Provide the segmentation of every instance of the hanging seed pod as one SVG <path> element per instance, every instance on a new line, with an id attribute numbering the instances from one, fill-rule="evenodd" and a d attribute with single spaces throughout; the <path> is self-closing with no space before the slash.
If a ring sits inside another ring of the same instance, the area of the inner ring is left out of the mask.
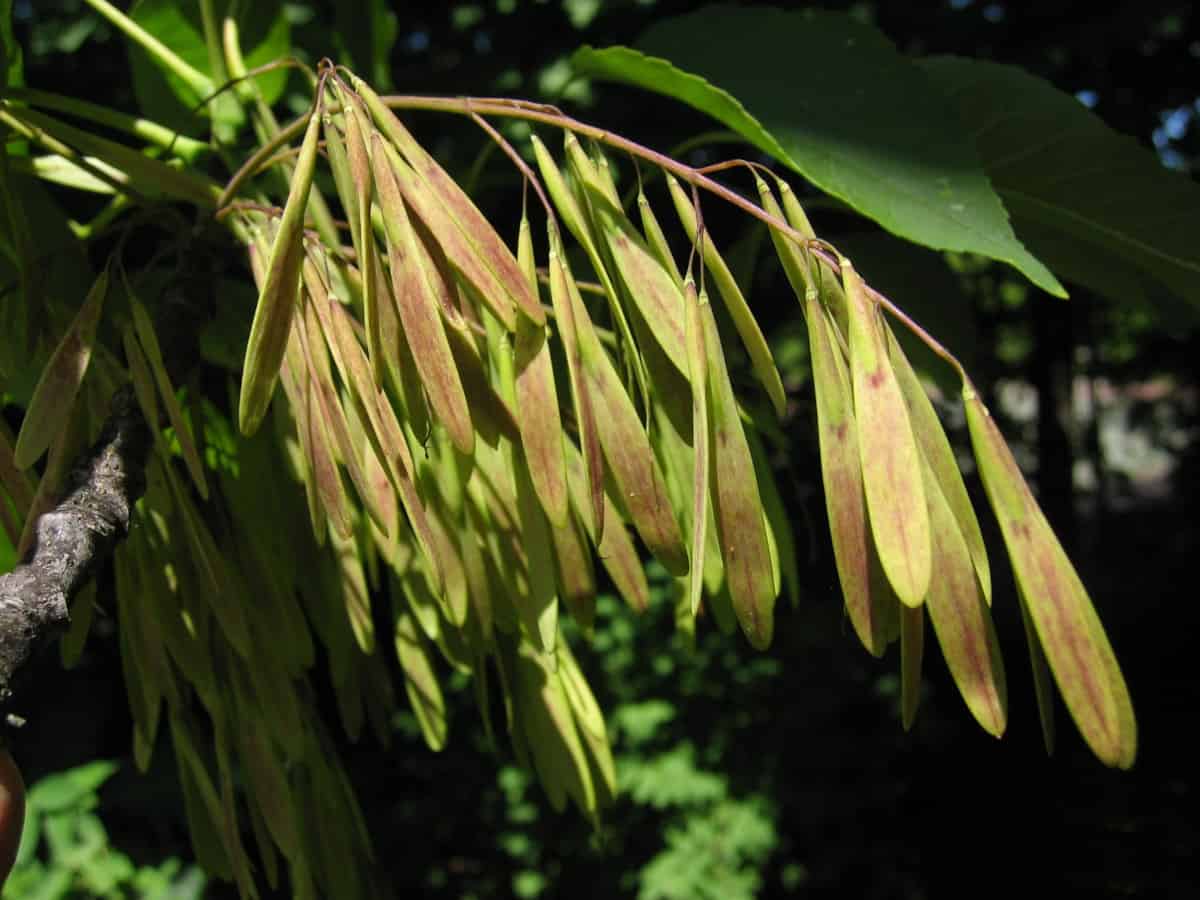
<path id="1" fill-rule="evenodd" d="M 135 331 L 164 407 L 170 424 L 180 445 L 180 451 L 190 475 L 202 499 L 208 500 L 208 493 L 205 472 L 192 432 L 176 397 L 175 390 L 168 373 L 151 319 L 145 308 L 132 292 L 126 282 L 126 287 Z M 157 419 L 146 419 L 153 426 Z"/>
<path id="2" fill-rule="evenodd" d="M 877 309 L 870 303 L 860 280 L 851 263 L 843 258 L 840 262 L 849 315 L 849 355 L 859 447 L 870 526 L 883 568 L 902 603 L 916 607 L 923 602 L 931 576 L 931 543 L 927 507 L 923 486 L 919 452 L 903 397 L 889 360 Z"/>
<path id="3" fill-rule="evenodd" d="M 698 241 L 705 266 L 712 278 L 748 353 L 756 376 L 766 391 L 777 414 L 782 418 L 786 407 L 786 394 L 769 346 L 728 266 L 707 232 L 700 236 L 696 212 L 691 199 L 674 177 L 668 174 L 666 180 L 679 218 L 690 241 L 695 245 Z"/>
<path id="4" fill-rule="evenodd" d="M 701 301 L 709 375 L 708 392 L 709 418 L 712 438 L 714 486 L 714 506 L 730 596 L 740 625 L 751 645 L 760 650 L 768 647 L 772 639 L 775 597 L 773 571 L 761 503 L 752 461 L 726 367 L 714 317 L 708 304 Z"/>
<path id="5" fill-rule="evenodd" d="M 381 307 L 387 296 L 381 297 L 382 282 L 380 269 L 375 265 L 375 234 L 371 219 L 372 177 L 371 161 L 367 145 L 368 128 L 357 108 L 350 104 L 345 114 L 347 160 L 354 190 L 354 204 L 346 211 L 357 219 L 357 227 L 352 229 L 352 237 L 356 237 L 355 247 L 361 268 L 363 313 L 368 358 L 371 362 L 376 384 L 382 384 L 386 367 L 385 358 L 391 349 L 383 344 Z"/>
<path id="6" fill-rule="evenodd" d="M 694 282 L 689 278 L 684 284 L 686 308 L 685 332 L 687 340 L 689 375 L 692 388 L 692 403 L 694 466 L 692 488 L 692 535 L 689 580 L 689 599 L 691 615 L 695 617 L 699 611 L 704 582 L 704 561 L 707 539 L 710 467 L 709 460 L 710 438 L 707 387 L 709 378 L 704 329 L 704 318 L 701 306 L 701 295 L 697 294 Z"/>
<path id="7" fill-rule="evenodd" d="M 605 492 L 603 496 L 605 521 L 609 523 L 598 543 L 594 543 L 596 553 L 620 594 L 634 611 L 641 613 L 648 609 L 650 592 L 642 562 L 611 498 Z M 590 500 L 588 483 L 584 463 L 579 452 L 572 443 L 566 441 L 568 485 L 572 504 L 580 522 L 584 520 Z"/>
<path id="8" fill-rule="evenodd" d="M 320 115 L 315 109 L 311 114 L 296 164 L 288 196 L 271 249 L 265 277 L 256 308 L 247 345 L 239 403 L 239 430 L 249 436 L 256 431 L 266 411 L 278 376 L 299 294 L 302 264 L 304 260 L 303 235 L 305 213 L 316 164 L 320 132 Z"/>
<path id="9" fill-rule="evenodd" d="M 648 246 L 658 260 L 680 288 L 684 288 L 684 280 L 680 274 L 665 234 L 644 193 L 639 186 L 637 201 L 643 231 Z"/>
<path id="10" fill-rule="evenodd" d="M 474 447 L 474 431 L 466 398 L 428 277 L 428 271 L 422 264 L 418 239 L 410 221 L 394 172 L 402 163 L 388 152 L 381 138 L 373 134 L 371 144 L 374 179 L 386 226 L 393 291 L 406 337 L 431 406 L 461 452 L 470 456 Z"/>
<path id="11" fill-rule="evenodd" d="M 924 643 L 924 607 L 901 606 L 900 612 L 901 706 L 902 725 L 905 731 L 909 731 L 913 725 L 920 699 L 921 667 Z"/>
<path id="12" fill-rule="evenodd" d="M 1004 666 L 992 621 L 970 552 L 938 478 L 926 464 L 926 491 L 929 507 L 935 577 L 931 581 L 925 605 L 943 656 L 959 691 L 973 716 L 988 733 L 999 738 L 1005 730 L 1007 718 L 1007 698 Z"/>
<path id="13" fill-rule="evenodd" d="M 27 469 L 46 451 L 54 437 L 65 429 L 74 406 L 74 401 L 89 365 L 97 328 L 109 282 L 109 272 L 106 266 L 93 284 L 80 308 L 52 353 L 35 387 L 14 447 L 13 462 L 18 469 Z"/>
<path id="14" fill-rule="evenodd" d="M 583 745 L 588 753 L 593 781 L 596 789 L 598 806 L 605 806 L 614 799 L 617 791 L 616 771 L 603 714 L 567 642 L 563 641 L 558 644 L 559 667 L 558 674 L 574 717 Z"/>
<path id="15" fill-rule="evenodd" d="M 1066 705 L 1088 745 L 1106 765 L 1130 768 L 1136 754 L 1136 725 L 1128 690 L 1107 637 L 1083 585 L 1036 502 L 1000 432 L 972 386 L 964 382 L 963 397 L 972 444 L 989 501 L 997 517 L 1029 619 Z"/>
<path id="16" fill-rule="evenodd" d="M 513 662 L 513 685 L 516 710 L 527 739 L 536 770 L 554 807 L 561 810 L 568 795 L 586 815 L 594 816 L 597 810 L 597 800 L 587 755 L 575 724 L 575 720 L 565 689 L 549 658 L 537 653 L 526 642 L 518 642 Z"/>
<path id="17" fill-rule="evenodd" d="M 574 283 L 566 262 L 556 228 L 552 222 L 548 224 L 549 234 L 549 258 L 548 262 L 551 294 L 557 328 L 566 355 L 577 428 L 588 482 L 588 502 L 576 508 L 594 544 L 601 542 L 605 524 L 602 452 L 593 403 L 583 369 L 577 314 L 587 317 L 581 302 L 577 308 L 571 288 Z"/>
<path id="18" fill-rule="evenodd" d="M 1028 609 L 1028 605 L 1018 585 L 1018 601 L 1030 659 L 1031 670 L 1039 716 L 1039 722 L 1047 755 L 1053 756 L 1056 744 L 1055 704 L 1052 674 L 1044 651 Z"/>
<path id="19" fill-rule="evenodd" d="M 618 496 L 639 534 L 651 552 L 672 574 L 683 574 L 688 570 L 687 553 L 670 505 L 659 467 L 654 457 L 644 428 L 617 374 L 588 322 L 579 332 L 583 369 L 589 394 L 595 401 L 597 430 L 608 467 L 616 484 Z"/>
<path id="20" fill-rule="evenodd" d="M 544 324 L 545 316 L 537 300 L 531 293 L 510 250 L 465 193 L 419 144 L 369 86 L 355 76 L 352 80 L 354 89 L 366 103 L 377 126 L 408 164 L 399 176 L 401 190 L 417 215 L 442 246 L 451 262 L 473 286 L 509 331 L 515 329 L 515 309 L 537 324 Z"/>
<path id="21" fill-rule="evenodd" d="M 865 498 L 848 367 L 837 344 L 835 333 L 814 287 L 805 291 L 804 302 L 816 403 L 822 477 L 835 560 L 848 615 L 861 642 L 872 655 L 881 657 L 886 646 L 884 618 L 878 593 L 872 590 L 871 559 L 874 552 L 867 526 Z"/>
<path id="22" fill-rule="evenodd" d="M 513 346 L 515 377 L 514 403 L 522 446 L 536 494 L 551 524 L 557 528 L 566 526 L 568 514 L 565 462 L 562 449 L 563 433 L 548 337 L 545 328 L 522 318 L 518 323 Z M 532 237 L 528 220 L 523 213 L 520 224 L 518 242 L 518 262 L 536 297 L 537 279 Z"/>
<path id="23" fill-rule="evenodd" d="M 397 656 L 405 675 L 405 687 L 411 705 L 427 744 L 433 751 L 440 751 L 445 745 L 447 734 L 447 722 L 444 698 L 424 641 L 416 626 L 416 620 L 408 610 L 401 610 L 396 618 L 394 639 Z"/>
<path id="24" fill-rule="evenodd" d="M 949 505 L 962 536 L 966 543 L 986 601 L 991 603 L 991 579 L 989 562 L 980 527 L 968 494 L 952 448 L 935 410 L 918 377 L 891 331 L 885 324 L 884 329 L 890 359 L 910 415 L 914 435 L 930 471 Z"/>

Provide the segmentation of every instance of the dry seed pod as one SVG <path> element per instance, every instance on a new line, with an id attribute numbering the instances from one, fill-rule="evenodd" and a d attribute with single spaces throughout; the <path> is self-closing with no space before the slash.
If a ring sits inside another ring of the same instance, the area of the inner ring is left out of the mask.
<path id="1" fill-rule="evenodd" d="M 379 135 L 372 135 L 372 164 L 376 189 L 383 212 L 388 239 L 388 251 L 393 291 L 406 337 L 431 406 L 461 452 L 470 456 L 474 448 L 474 431 L 466 398 L 447 338 L 439 309 L 422 256 L 424 252 L 408 215 L 394 172 L 401 162 L 388 150 Z"/>
<path id="2" fill-rule="evenodd" d="M 641 421 L 616 372 L 588 322 L 579 332 L 583 369 L 590 396 L 595 400 L 597 430 L 608 467 L 616 484 L 619 498 L 647 547 L 672 574 L 683 574 L 688 570 L 687 554 L 667 496 L 662 477 Z"/>
<path id="3" fill-rule="evenodd" d="M 683 295 L 675 280 L 650 249 L 627 217 L 592 187 L 589 198 L 597 229 L 626 293 L 647 325 L 647 330 L 661 347 L 667 359 L 685 375 L 686 345 L 683 330 Z"/>
<path id="4" fill-rule="evenodd" d="M 586 528 L 594 543 L 601 543 L 605 525 L 602 451 L 596 421 L 596 414 L 583 369 L 576 312 L 586 318 L 581 302 L 576 308 L 574 295 L 571 289 L 574 284 L 553 222 L 548 225 L 549 233 L 549 268 L 551 297 L 559 336 L 562 341 L 567 361 L 577 430 L 587 476 L 588 490 L 588 502 L 576 507 Z"/>
<path id="5" fill-rule="evenodd" d="M 365 655 L 374 652 L 375 638 L 369 591 L 358 542 L 353 531 L 342 537 L 336 530 L 331 534 L 331 548 L 337 559 L 341 592 L 345 614 L 359 648 Z"/>
<path id="6" fill-rule="evenodd" d="M 885 324 L 884 330 L 891 362 L 910 414 L 914 434 L 923 456 L 947 502 L 969 551 L 986 601 L 991 603 L 991 579 L 989 562 L 980 527 L 968 494 L 952 448 L 935 410 L 918 377 L 891 331 Z"/>
<path id="7" fill-rule="evenodd" d="M 771 539 L 783 584 L 786 588 L 793 607 L 798 606 L 800 593 L 800 582 L 795 541 L 788 512 L 781 496 L 764 446 L 757 430 L 750 428 L 746 432 L 762 500 L 767 533 Z"/>
<path id="8" fill-rule="evenodd" d="M 316 164 L 320 130 L 320 115 L 314 110 L 310 117 L 294 172 L 288 196 L 272 246 L 247 345 L 239 403 L 239 428 L 243 434 L 250 435 L 257 430 L 269 403 L 283 358 L 300 288 L 301 268 L 304 261 L 303 237 L 304 217 Z"/>
<path id="9" fill-rule="evenodd" d="M 647 244 L 663 267 L 682 290 L 685 281 L 680 275 L 668 241 L 662 228 L 649 203 L 648 199 L 639 187 L 637 200 L 641 222 Z"/>
<path id="10" fill-rule="evenodd" d="M 558 646 L 559 665 L 558 673 L 585 748 L 589 754 L 599 805 L 605 805 L 615 797 L 617 786 L 615 768 L 603 714 L 567 642 L 563 640 Z"/>
<path id="11" fill-rule="evenodd" d="M 1004 666 L 991 617 L 967 545 L 938 478 L 927 463 L 925 468 L 935 572 L 925 604 L 943 656 L 959 691 L 973 716 L 987 732 L 997 737 L 1003 735 L 1007 719 L 1007 698 Z"/>
<path id="12" fill-rule="evenodd" d="M 403 609 L 396 616 L 394 640 L 397 656 L 405 675 L 405 687 L 413 710 L 428 746 L 435 751 L 440 751 L 445 745 L 447 734 L 447 722 L 444 698 L 430 659 L 426 645 L 416 626 L 416 620 L 410 611 Z"/>
<path id="13" fill-rule="evenodd" d="M 354 206 L 347 212 L 357 218 L 357 227 L 352 229 L 352 237 L 358 237 L 354 247 L 361 262 L 363 315 L 367 344 L 367 355 L 377 384 L 382 384 L 386 367 L 385 358 L 389 349 L 383 344 L 381 305 L 389 298 L 381 296 L 382 282 L 380 267 L 376 266 L 375 234 L 371 219 L 372 172 L 366 137 L 369 132 L 357 108 L 351 105 L 345 117 L 346 131 L 346 151 L 354 192 Z"/>
<path id="14" fill-rule="evenodd" d="M 514 701 L 529 744 L 537 772 L 552 802 L 560 810 L 564 804 L 565 796 L 570 796 L 584 813 L 594 817 L 597 807 L 596 795 L 587 754 L 581 741 L 566 691 L 550 658 L 536 652 L 526 642 L 518 642 L 513 665 Z"/>
<path id="15" fill-rule="evenodd" d="M 297 342 L 289 336 L 288 348 L 280 375 L 280 380 L 288 400 L 288 407 L 294 420 L 299 449 L 294 467 L 296 474 L 304 484 L 311 528 L 318 546 L 324 546 L 326 534 L 326 522 L 311 461 L 314 455 L 311 445 L 311 432 L 308 422 L 310 407 L 308 400 L 307 374 Z"/>
<path id="16" fill-rule="evenodd" d="M 203 499 L 208 499 L 205 471 L 190 427 L 177 400 L 174 387 L 169 377 L 152 322 L 145 308 L 130 291 L 129 300 L 135 331 L 167 413 L 168 419 L 179 443 L 182 456 L 198 492 Z M 158 419 L 147 419 L 153 424 Z"/>
<path id="17" fill-rule="evenodd" d="M 1093 752 L 1107 765 L 1129 768 L 1136 754 L 1136 725 L 1129 693 L 1108 639 L 1086 591 L 1033 496 L 994 421 L 969 383 L 964 384 L 963 397 L 972 443 L 983 483 L 1000 527 L 1028 616 L 1069 711 Z"/>
<path id="18" fill-rule="evenodd" d="M 437 567 L 437 558 L 432 551 L 432 539 L 424 508 L 415 486 L 415 470 L 409 449 L 388 397 L 374 384 L 369 372 L 369 364 L 355 335 L 349 315 L 335 299 L 329 297 L 315 265 L 308 259 L 303 268 L 306 287 L 312 295 L 312 302 L 329 348 L 343 381 L 348 385 L 361 412 L 367 438 L 375 452 L 383 462 L 400 498 L 425 559 L 429 562 L 431 575 L 440 591 L 440 572 Z"/>
<path id="19" fill-rule="evenodd" d="M 844 258 L 839 261 L 849 310 L 849 352 L 855 416 L 870 526 L 883 568 L 903 604 L 916 607 L 923 602 L 931 577 L 931 537 L 918 448 L 897 379 L 889 360 L 877 310 L 867 297 L 865 290 L 851 263 Z"/>
<path id="20" fill-rule="evenodd" d="M 594 544 L 596 553 L 620 594 L 635 612 L 644 612 L 649 606 L 650 592 L 642 562 L 611 498 L 605 493 L 603 497 L 606 527 L 598 543 Z M 568 483 L 572 504 L 580 521 L 584 521 L 590 501 L 585 465 L 578 450 L 570 442 L 566 442 Z"/>
<path id="21" fill-rule="evenodd" d="M 835 560 L 848 615 L 859 638 L 869 652 L 876 657 L 883 655 L 886 642 L 879 599 L 872 587 L 870 560 L 874 551 L 867 528 L 865 498 L 848 368 L 837 345 L 832 326 L 814 288 L 805 292 L 804 301 L 816 402 L 822 477 Z"/>
<path id="22" fill-rule="evenodd" d="M 726 367 L 715 320 L 708 303 L 701 303 L 709 372 L 708 397 L 713 456 L 714 504 L 729 593 L 740 625 L 751 645 L 760 650 L 768 647 L 772 639 L 775 595 L 771 557 L 753 465 Z"/>
<path id="23" fill-rule="evenodd" d="M 1053 755 L 1056 744 L 1055 706 L 1052 673 L 1028 610 L 1028 605 L 1018 585 L 1018 604 L 1020 609 L 1024 631 L 1030 656 L 1030 664 L 1044 745 L 1047 755 Z"/>
<path id="24" fill-rule="evenodd" d="M 405 173 L 413 172 L 416 180 L 402 176 L 400 186 L 417 215 L 438 239 L 450 260 L 479 293 L 510 332 L 515 326 L 515 309 L 536 323 L 545 324 L 545 313 L 530 291 L 510 250 L 465 193 L 418 143 L 376 94 L 361 79 L 354 77 L 352 81 L 355 90 L 366 103 L 377 126 L 406 161 Z"/>
<path id="25" fill-rule="evenodd" d="M 37 382 L 18 435 L 13 453 L 13 461 L 18 469 L 27 469 L 45 452 L 56 435 L 63 431 L 74 406 L 74 401 L 89 365 L 97 328 L 109 282 L 109 272 L 106 266 L 93 284 L 80 308 L 52 353 Z"/>
<path id="26" fill-rule="evenodd" d="M 689 374 L 692 388 L 692 406 L 694 463 L 692 489 L 692 532 L 689 597 L 691 616 L 697 616 L 703 591 L 705 569 L 704 561 L 707 538 L 710 468 L 709 459 L 710 439 L 707 388 L 709 378 L 701 298 L 697 294 L 694 282 L 689 278 L 684 285 L 686 308 L 685 330 L 687 341 Z"/>
<path id="27" fill-rule="evenodd" d="M 537 496 L 552 526 L 561 527 L 567 525 L 568 509 L 565 463 L 562 447 L 563 432 L 549 344 L 546 329 L 522 318 L 518 323 L 513 346 L 515 377 L 514 404 L 524 452 Z M 533 291 L 537 294 L 537 279 L 531 231 L 528 219 L 522 214 L 518 240 L 518 262 Z"/>
<path id="28" fill-rule="evenodd" d="M 914 722 L 920 698 L 921 669 L 924 643 L 924 608 L 918 607 L 902 606 L 900 611 L 901 699 L 902 724 L 905 731 L 910 731 Z"/>
<path id="29" fill-rule="evenodd" d="M 704 264 L 713 279 L 750 358 L 756 376 L 771 400 L 777 415 L 784 416 L 786 404 L 786 394 L 769 346 L 728 266 L 707 232 L 700 238 L 696 212 L 691 199 L 674 177 L 668 174 L 666 180 L 678 215 L 686 233 L 694 245 L 699 239 Z"/>

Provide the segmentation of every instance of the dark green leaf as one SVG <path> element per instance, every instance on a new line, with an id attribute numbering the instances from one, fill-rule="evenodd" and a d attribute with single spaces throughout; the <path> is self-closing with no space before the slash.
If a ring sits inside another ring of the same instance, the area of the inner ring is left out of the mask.
<path id="1" fill-rule="evenodd" d="M 1194 304 L 1200 295 L 1200 247 L 1194 238 L 1200 229 L 1200 186 L 1186 176 L 1166 169 L 1148 150 L 1110 128 L 1073 97 L 1019 68 L 974 60 L 940 57 L 922 61 L 921 67 L 945 93 L 969 131 L 988 175 L 1010 212 L 1016 232 L 1042 258 L 1067 277 L 1121 302 L 1130 300 L 1131 275 L 1155 279 Z"/>
<path id="2" fill-rule="evenodd" d="M 656 24 L 638 41 L 641 52 L 629 48 L 583 49 L 573 56 L 577 71 L 596 77 L 632 83 L 679 99 L 714 117 L 816 184 L 898 235 L 935 248 L 970 251 L 1011 263 L 1039 286 L 1060 296 L 1066 293 L 1050 271 L 1020 244 L 1009 226 L 1006 214 L 953 112 L 922 71 L 899 54 L 881 33 L 842 14 L 714 7 Z"/>

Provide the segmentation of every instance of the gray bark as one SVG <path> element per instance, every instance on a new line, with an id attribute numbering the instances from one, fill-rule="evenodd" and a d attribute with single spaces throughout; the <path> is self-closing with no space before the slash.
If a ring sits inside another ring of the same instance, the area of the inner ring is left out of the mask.
<path id="1" fill-rule="evenodd" d="M 130 385 L 116 391 L 110 415 L 96 443 L 74 464 L 65 481 L 59 503 L 37 519 L 34 542 L 20 564 L 10 573 L 0 576 L 0 710 L 7 711 L 13 695 L 13 680 L 37 648 L 65 629 L 69 621 L 68 602 L 128 531 L 132 507 L 144 490 L 146 461 L 152 438 Z"/>

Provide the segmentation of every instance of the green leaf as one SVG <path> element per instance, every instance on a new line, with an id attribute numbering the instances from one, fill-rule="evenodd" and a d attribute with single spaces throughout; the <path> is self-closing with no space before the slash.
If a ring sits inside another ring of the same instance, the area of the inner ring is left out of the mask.
<path id="1" fill-rule="evenodd" d="M 130 54 L 134 91 L 140 108 L 147 117 L 190 134 L 197 133 L 198 123 L 193 110 L 204 98 L 181 79 L 162 68 L 158 62 L 141 48 L 131 45 Z M 172 0 L 139 0 L 129 11 L 129 17 L 194 68 L 209 75 L 216 89 L 221 87 L 221 79 L 212 70 L 198 3 L 177 3 Z M 287 56 L 291 50 L 289 25 L 283 11 L 283 0 L 262 0 L 252 3 L 217 0 L 213 4 L 217 25 L 231 9 L 237 23 L 245 64 L 250 69 Z M 255 77 L 265 102 L 272 105 L 283 93 L 288 75 L 288 69 L 278 69 Z"/>
<path id="2" fill-rule="evenodd" d="M 78 807 L 86 807 L 94 804 L 96 792 L 104 782 L 118 770 L 119 766 L 114 761 L 98 760 L 73 769 L 47 776 L 31 787 L 28 796 L 29 807 L 41 813 L 59 812 Z"/>
<path id="3" fill-rule="evenodd" d="M 921 69 L 902 57 L 880 32 L 839 13 L 713 7 L 658 23 L 639 40 L 640 51 L 625 47 L 583 48 L 572 59 L 580 74 L 634 84 L 678 99 L 714 117 L 815 184 L 901 237 L 936 248 L 974 252 L 1010 263 L 1045 290 L 1064 297 L 1066 293 L 1052 273 L 1023 247 L 1012 232 L 1004 209 L 952 111 Z M 713 35 L 728 36 L 719 53 L 713 52 Z"/>
<path id="4" fill-rule="evenodd" d="M 954 105 L 993 184 L 1010 212 L 1015 230 L 1034 252 L 1067 278 L 1079 282 L 1117 301 L 1129 301 L 1130 275 L 1159 281 L 1194 305 L 1200 295 L 1200 247 L 1194 237 L 1200 229 L 1200 188 L 1190 177 L 1164 168 L 1154 155 L 1132 139 L 1114 131 L 1076 99 L 1017 67 L 953 57 L 936 57 L 919 64 Z"/>
<path id="5" fill-rule="evenodd" d="M 12 28 L 12 0 L 0 0 L 0 88 L 19 85 L 23 83 L 22 51 L 14 36 Z"/>

